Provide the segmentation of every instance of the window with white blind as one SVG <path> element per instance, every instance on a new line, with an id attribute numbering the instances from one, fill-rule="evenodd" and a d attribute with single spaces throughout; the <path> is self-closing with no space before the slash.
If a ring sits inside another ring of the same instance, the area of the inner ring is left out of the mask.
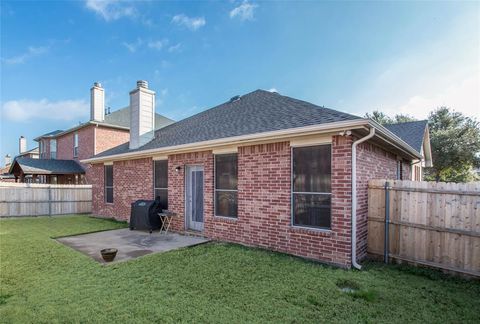
<path id="1" fill-rule="evenodd" d="M 78 134 L 76 131 L 74 134 L 74 142 L 73 155 L 74 157 L 78 157 Z"/>
<path id="2" fill-rule="evenodd" d="M 56 139 L 51 139 L 50 142 L 50 158 L 52 159 L 56 159 L 57 155 L 57 143 Z"/>

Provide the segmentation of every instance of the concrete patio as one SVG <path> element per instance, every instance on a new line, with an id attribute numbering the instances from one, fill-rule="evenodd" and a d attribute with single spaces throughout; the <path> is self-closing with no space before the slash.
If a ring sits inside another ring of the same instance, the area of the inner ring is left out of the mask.
<path id="1" fill-rule="evenodd" d="M 136 258 L 148 254 L 168 251 L 200 244 L 210 241 L 208 239 L 194 236 L 187 236 L 169 232 L 167 235 L 156 232 L 151 233 L 142 231 L 132 231 L 127 228 L 123 229 L 113 230 L 59 238 L 56 240 L 93 258 L 95 260 L 101 263 L 107 263 L 102 258 L 100 250 L 107 248 L 114 248 L 119 249 L 114 261 L 108 263 L 114 263 Z"/>

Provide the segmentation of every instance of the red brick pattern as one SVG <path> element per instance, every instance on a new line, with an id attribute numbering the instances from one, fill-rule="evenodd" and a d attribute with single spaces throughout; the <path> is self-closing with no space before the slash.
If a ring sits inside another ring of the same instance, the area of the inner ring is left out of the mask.
<path id="1" fill-rule="evenodd" d="M 210 238 L 255 246 L 288 253 L 346 267 L 351 267 L 351 146 L 353 141 L 351 137 L 332 136 L 332 225 L 330 231 L 296 227 L 291 226 L 291 148 L 288 142 L 239 147 L 238 152 L 238 218 L 234 219 L 214 216 L 214 155 L 209 151 L 170 155 L 168 159 L 169 189 L 169 208 L 180 215 L 172 224 L 173 231 L 185 231 L 184 205 L 185 191 L 185 170 L 187 165 L 202 165 L 204 169 L 204 235 Z M 94 165 L 91 170 L 94 187 L 94 196 L 93 209 L 95 214 L 126 220 L 130 213 L 130 203 L 138 199 L 153 199 L 153 161 L 149 159 L 114 162 L 114 204 L 105 204 L 103 194 L 103 165 Z M 396 173 L 396 156 L 369 144 L 361 144 L 358 149 L 357 163 L 358 181 L 358 255 L 361 259 L 366 252 L 367 214 L 367 183 L 369 179 L 391 177 Z"/>
<path id="2" fill-rule="evenodd" d="M 102 127 L 100 126 L 96 128 L 96 147 L 95 154 L 98 154 L 112 148 L 122 144 L 128 142 L 130 138 L 129 130 L 124 130 L 112 128 Z"/>
<path id="3" fill-rule="evenodd" d="M 366 257 L 367 249 L 367 238 L 368 198 L 368 181 L 372 179 L 390 179 L 395 180 L 397 175 L 397 156 L 373 144 L 367 142 L 359 145 L 357 149 L 357 259 L 361 260 Z M 410 165 L 408 161 L 403 161 L 403 175 L 404 179 L 410 179 Z"/>
<path id="4" fill-rule="evenodd" d="M 114 218 L 118 220 L 129 220 L 131 207 L 131 203 L 139 199 L 153 199 L 153 162 L 151 158 L 140 159 L 114 162 L 113 169 L 114 200 L 113 204 L 105 203 L 104 190 L 104 164 L 93 164 L 89 171 L 90 175 L 90 180 L 93 185 L 93 214 L 100 216 Z"/>
<path id="5" fill-rule="evenodd" d="M 169 209 L 175 211 L 180 216 L 172 221 L 172 228 L 178 231 L 182 231 L 185 230 L 185 220 L 184 216 L 185 210 L 185 173 L 187 165 L 200 165 L 204 167 L 204 224 L 205 229 L 213 213 L 213 155 L 211 151 L 205 151 L 203 152 L 188 153 L 182 154 L 170 155 L 168 159 L 168 183 L 169 187 L 168 198 Z M 176 171 L 176 167 L 180 167 L 180 171 Z"/>

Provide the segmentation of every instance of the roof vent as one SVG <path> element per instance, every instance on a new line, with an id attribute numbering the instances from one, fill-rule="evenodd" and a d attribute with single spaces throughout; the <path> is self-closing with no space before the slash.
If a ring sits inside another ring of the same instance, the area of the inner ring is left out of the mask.
<path id="1" fill-rule="evenodd" d="M 138 80 L 137 83 L 137 88 L 144 88 L 148 89 L 148 82 L 145 80 Z"/>
<path id="2" fill-rule="evenodd" d="M 240 100 L 241 96 L 239 95 L 237 95 L 233 97 L 230 99 L 230 102 L 234 102 Z"/>

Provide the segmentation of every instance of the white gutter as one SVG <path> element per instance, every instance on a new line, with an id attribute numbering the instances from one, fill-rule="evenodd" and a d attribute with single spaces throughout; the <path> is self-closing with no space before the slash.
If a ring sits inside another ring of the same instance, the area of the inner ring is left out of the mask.
<path id="1" fill-rule="evenodd" d="M 272 131 L 224 138 L 193 143 L 184 144 L 173 146 L 158 148 L 129 152 L 102 157 L 95 157 L 82 160 L 79 162 L 86 163 L 98 163 L 108 161 L 126 160 L 128 159 L 149 157 L 155 154 L 171 154 L 197 150 L 210 150 L 218 146 L 233 145 L 243 145 L 254 142 L 265 140 L 274 140 L 278 141 L 295 136 L 300 136 L 318 134 L 322 132 L 335 132 L 339 130 L 362 128 L 368 124 L 368 120 L 362 119 L 352 120 L 316 125 Z"/>
<path id="2" fill-rule="evenodd" d="M 358 145 L 372 138 L 375 134 L 375 128 L 371 127 L 368 135 L 364 137 L 359 139 L 352 144 L 352 149 L 351 164 L 352 170 L 351 174 L 352 180 L 352 195 L 351 218 L 352 229 L 351 234 L 351 256 L 352 266 L 360 270 L 362 266 L 358 264 L 356 260 L 356 241 L 357 235 L 356 231 L 357 217 L 356 213 L 357 205 L 357 192 L 356 169 L 356 150 Z"/>

